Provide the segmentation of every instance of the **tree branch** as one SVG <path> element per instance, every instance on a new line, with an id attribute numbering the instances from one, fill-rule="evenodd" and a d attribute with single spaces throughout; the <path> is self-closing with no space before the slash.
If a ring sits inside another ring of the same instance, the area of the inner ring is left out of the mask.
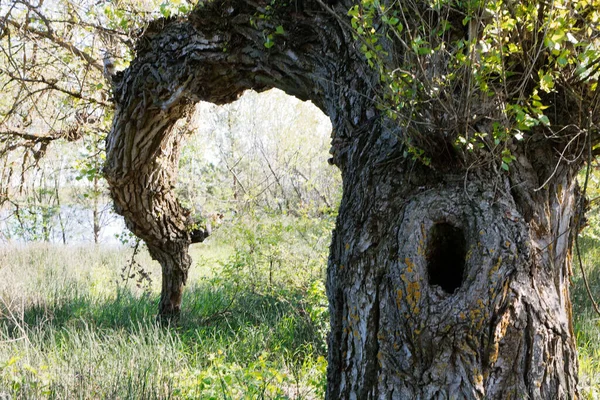
<path id="1" fill-rule="evenodd" d="M 12 74 L 6 70 L 0 69 L 0 72 L 4 72 L 12 79 L 17 80 L 22 82 L 35 83 L 45 84 L 47 90 L 55 90 L 81 100 L 85 100 L 91 103 L 97 104 L 106 107 L 111 107 L 113 104 L 97 100 L 92 97 L 88 97 L 84 96 L 81 92 L 76 92 L 68 90 L 57 85 L 58 80 L 54 79 L 47 79 L 43 76 L 38 79 L 17 77 Z"/>
<path id="2" fill-rule="evenodd" d="M 45 32 L 33 28 L 28 25 L 22 24 L 10 19 L 6 19 L 6 22 L 16 28 L 42 38 L 49 40 L 55 44 L 69 51 L 84 61 L 97 70 L 101 72 L 103 71 L 102 65 L 90 55 L 79 49 L 74 45 L 63 40 L 54 35 L 53 32 Z"/>

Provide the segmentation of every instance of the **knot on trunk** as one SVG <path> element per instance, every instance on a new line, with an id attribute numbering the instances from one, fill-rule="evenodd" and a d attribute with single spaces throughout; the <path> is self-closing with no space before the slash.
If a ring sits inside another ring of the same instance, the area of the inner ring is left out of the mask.
<path id="1" fill-rule="evenodd" d="M 216 227 L 221 224 L 224 218 L 224 215 L 220 213 L 214 213 L 216 214 L 211 214 L 206 217 L 195 217 L 197 218 L 190 217 L 189 222 L 189 229 L 191 243 L 199 243 L 204 241 L 207 237 L 211 235 L 213 231 L 213 227 Z"/>

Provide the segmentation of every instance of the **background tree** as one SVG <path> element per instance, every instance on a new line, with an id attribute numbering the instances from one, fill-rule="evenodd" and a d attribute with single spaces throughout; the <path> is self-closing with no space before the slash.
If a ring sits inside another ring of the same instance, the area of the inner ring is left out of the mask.
<path id="1" fill-rule="evenodd" d="M 34 207 L 32 194 L 48 196 L 53 192 L 47 187 L 35 187 L 35 182 L 40 183 L 39 171 L 46 171 L 46 180 L 50 178 L 48 168 L 59 168 L 54 161 L 47 163 L 42 160 L 51 143 L 56 142 L 63 148 L 65 142 L 78 141 L 85 137 L 86 159 L 79 162 L 77 168 L 93 187 L 88 194 L 82 193 L 84 203 L 90 200 L 93 215 L 91 225 L 94 241 L 98 240 L 102 224 L 103 208 L 97 201 L 107 189 L 100 172 L 104 157 L 104 141 L 113 113 L 112 95 L 106 81 L 107 72 L 103 64 L 105 58 L 110 58 L 114 68 L 124 68 L 131 57 L 133 38 L 149 19 L 189 10 L 189 4 L 182 1 L 160 6 L 159 2 L 113 1 L 102 2 L 62 0 L 11 0 L 0 4 L 0 83 L 3 95 L 0 101 L 0 160 L 2 167 L 0 178 L 0 215 L 10 224 L 16 222 L 23 235 L 12 229 L 13 236 L 49 238 L 49 225 L 54 219 L 62 231 L 62 241 L 66 242 L 64 223 L 71 210 L 58 204 L 59 189 L 55 184 L 52 204 L 37 201 Z M 30 222 L 43 215 L 46 235 L 26 235 L 32 225 L 22 224 L 25 208 L 31 212 Z M 70 165 L 59 164 L 64 173 L 54 184 L 71 178 Z M 62 174 L 55 170 L 51 176 L 57 177 Z"/>
<path id="2" fill-rule="evenodd" d="M 596 2 L 480 1 L 338 2 L 328 5 L 319 1 L 296 4 L 281 3 L 215 2 L 201 5 L 187 17 L 158 20 L 150 25 L 136 46 L 136 56 L 127 70 L 114 79 L 117 111 L 107 142 L 106 174 L 115 203 L 134 232 L 144 239 L 164 270 L 160 312 L 166 316 L 178 313 L 190 262 L 187 252 L 190 241 L 188 216 L 172 191 L 181 140 L 173 126 L 199 100 L 227 104 L 249 87 L 259 91 L 274 87 L 313 103 L 330 117 L 334 132 L 331 160 L 342 170 L 344 192 L 331 249 L 327 285 L 331 317 L 328 380 L 328 398 L 516 398 L 574 398 L 577 394 L 576 361 L 568 287 L 572 239 L 580 226 L 583 204 L 575 177 L 580 167 L 594 155 L 597 141 L 598 9 Z"/>
<path id="3" fill-rule="evenodd" d="M 195 134 L 187 140 L 179 164 L 178 184 L 180 189 L 178 196 L 187 208 L 193 209 L 203 204 L 213 211 L 242 213 L 253 210 L 299 215 L 304 209 L 312 213 L 325 212 L 336 206 L 339 184 L 324 161 L 328 158 L 330 123 L 315 107 L 286 95 L 280 91 L 273 90 L 262 94 L 248 92 L 233 104 L 219 107 L 205 103 L 196 108 L 193 118 L 199 124 L 189 126 Z"/>

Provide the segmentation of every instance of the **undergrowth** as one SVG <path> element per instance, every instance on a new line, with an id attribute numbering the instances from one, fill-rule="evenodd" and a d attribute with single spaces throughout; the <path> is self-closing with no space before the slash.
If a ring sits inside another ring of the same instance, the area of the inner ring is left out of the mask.
<path id="1" fill-rule="evenodd" d="M 39 245 L 0 248 L 0 399 L 318 399 L 324 397 L 326 378 L 326 336 L 328 328 L 327 302 L 324 291 L 323 274 L 327 246 L 307 247 L 302 236 L 319 235 L 314 229 L 325 231 L 329 227 L 311 228 L 269 221 L 229 227 L 213 240 L 194 248 L 194 265 L 184 299 L 181 318 L 171 325 L 160 324 L 155 317 L 159 294 L 160 268 L 144 253 L 139 260 L 153 279 L 151 287 L 137 287 L 132 280 L 125 286 L 119 274 L 130 256 L 130 249 L 86 246 L 72 248 Z M 600 397 L 600 318 L 595 315 L 578 268 L 575 263 L 572 290 L 574 327 L 578 345 L 581 393 L 584 398 L 593 399 Z M 585 269 L 594 293 L 600 293 L 599 245 L 594 239 L 581 239 Z"/>
<path id="2" fill-rule="evenodd" d="M 145 254 L 138 260 L 152 279 L 151 287 L 136 287 L 134 279 L 125 286 L 120 274 L 132 251 L 125 248 L 77 247 L 59 247 L 39 244 L 0 249 L 0 398 L 22 399 L 315 399 L 324 397 L 326 362 L 327 303 L 323 286 L 324 249 L 304 246 L 300 226 L 268 222 L 254 223 L 254 228 L 233 226 L 214 241 L 194 247 L 194 266 L 186 289 L 180 318 L 170 325 L 160 324 L 155 315 L 159 298 L 160 268 Z M 276 240 L 290 240 L 287 248 Z"/>

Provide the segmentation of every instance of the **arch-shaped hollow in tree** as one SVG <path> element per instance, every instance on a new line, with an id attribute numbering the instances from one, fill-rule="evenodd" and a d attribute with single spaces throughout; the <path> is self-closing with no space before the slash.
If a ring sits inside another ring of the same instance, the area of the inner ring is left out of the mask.
<path id="1" fill-rule="evenodd" d="M 231 102 L 247 89 L 262 91 L 275 87 L 302 100 L 310 100 L 335 121 L 339 114 L 338 108 L 353 109 L 352 113 L 363 114 L 363 100 L 357 102 L 357 94 L 347 93 L 348 89 L 335 84 L 336 73 L 342 65 L 351 65 L 355 60 L 350 59 L 343 44 L 350 40 L 350 34 L 325 21 L 334 18 L 324 12 L 300 19 L 298 14 L 282 13 L 280 22 L 288 32 L 271 48 L 266 48 L 263 30 L 270 29 L 267 21 L 257 23 L 254 16 L 265 11 L 258 4 L 214 1 L 203 5 L 186 17 L 159 20 L 151 23 L 137 43 L 136 57 L 128 69 L 114 77 L 113 88 L 117 106 L 112 128 L 107 140 L 107 158 L 104 170 L 117 212 L 124 216 L 128 228 L 147 243 L 150 254 L 162 265 L 162 288 L 159 313 L 164 316 L 177 315 L 180 310 L 181 296 L 191 261 L 187 252 L 191 239 L 188 227 L 194 223 L 178 201 L 173 190 L 175 182 L 181 139 L 173 128 L 175 122 L 190 115 L 194 104 L 200 100 L 220 104 Z M 337 102 L 325 102 L 324 98 L 338 98 Z M 205 236 L 194 232 L 193 239 Z"/>
<path id="2" fill-rule="evenodd" d="M 429 282 L 432 285 L 438 285 L 447 293 L 452 294 L 462 285 L 465 266 L 466 246 L 466 242 L 464 233 L 462 229 L 445 222 L 441 222 L 433 225 L 429 232 L 427 247 L 427 267 Z"/>
<path id="3" fill-rule="evenodd" d="M 196 105 L 192 127 L 186 127 L 186 143 L 183 149 L 180 176 L 177 189 L 179 200 L 204 222 L 202 215 L 219 216 L 225 214 L 228 219 L 237 217 L 239 211 L 246 209 L 249 197 L 254 206 L 297 216 L 307 206 L 320 214 L 333 212 L 341 194 L 341 177 L 338 169 L 327 164 L 331 130 L 330 120 L 310 102 L 303 102 L 276 89 L 259 93 L 247 90 L 237 101 L 221 106 L 203 102 Z M 223 174 L 216 182 L 212 177 L 206 183 L 199 180 L 199 172 L 211 167 Z M 213 193 L 213 186 L 219 193 Z"/>

